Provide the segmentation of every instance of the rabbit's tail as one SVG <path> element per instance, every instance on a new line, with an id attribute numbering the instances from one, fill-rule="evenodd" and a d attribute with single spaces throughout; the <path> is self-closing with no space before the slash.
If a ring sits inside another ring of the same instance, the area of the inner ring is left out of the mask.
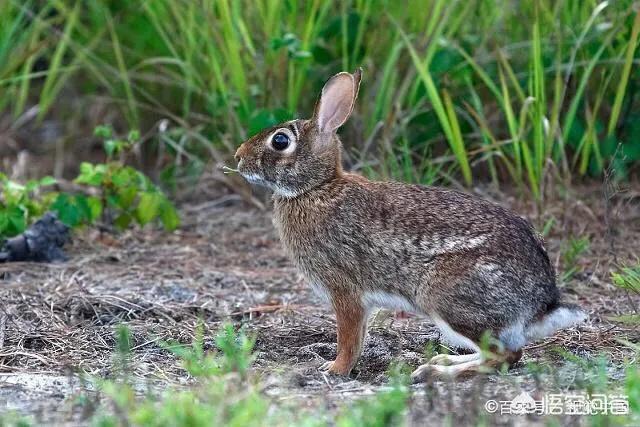
<path id="1" fill-rule="evenodd" d="M 531 323 L 525 328 L 525 334 L 528 341 L 531 341 L 549 336 L 560 329 L 564 329 L 586 320 L 587 316 L 585 312 L 577 306 L 572 304 L 566 304 L 560 303 L 545 314 L 542 318 Z"/>

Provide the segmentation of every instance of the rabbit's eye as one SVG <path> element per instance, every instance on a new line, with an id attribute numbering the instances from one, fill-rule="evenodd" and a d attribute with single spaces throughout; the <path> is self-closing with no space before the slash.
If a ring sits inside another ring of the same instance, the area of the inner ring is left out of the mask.
<path id="1" fill-rule="evenodd" d="M 290 142 L 289 138 L 286 134 L 282 133 L 277 133 L 273 136 L 272 141 L 272 145 L 274 149 L 280 151 L 284 150 L 289 146 Z"/>

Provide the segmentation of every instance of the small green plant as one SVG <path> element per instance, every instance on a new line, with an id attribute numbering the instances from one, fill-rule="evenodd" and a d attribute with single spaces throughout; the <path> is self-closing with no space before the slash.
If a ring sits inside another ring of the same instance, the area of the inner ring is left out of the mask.
<path id="1" fill-rule="evenodd" d="M 237 332 L 232 324 L 225 324 L 215 338 L 215 343 L 218 353 L 207 353 L 204 349 L 204 329 L 201 324 L 196 328 L 195 337 L 191 347 L 186 347 L 177 343 L 165 344 L 165 348 L 172 352 L 182 360 L 183 366 L 190 375 L 197 378 L 203 378 L 235 372 L 245 377 L 254 357 L 252 352 L 255 340 L 247 335 L 242 331 Z"/>
<path id="2" fill-rule="evenodd" d="M 108 161 L 103 164 L 92 164 L 84 161 L 80 166 L 80 173 L 74 182 L 96 189 L 100 196 L 88 196 L 83 194 L 69 195 L 64 193 L 59 195 L 52 207 L 58 214 L 61 220 L 69 225 L 74 226 L 84 223 L 92 223 L 101 216 L 109 223 L 113 222 L 118 229 L 127 228 L 133 221 L 142 226 L 158 219 L 166 230 L 174 230 L 179 224 L 179 218 L 176 209 L 162 191 L 156 186 L 141 172 L 130 166 L 125 165 L 121 160 L 113 160 L 117 156 L 122 158 L 126 152 L 132 149 L 140 138 L 138 132 L 130 132 L 127 139 L 114 138 L 111 128 L 104 126 L 96 128 L 95 134 L 105 139 L 104 146 Z"/>
<path id="3" fill-rule="evenodd" d="M 179 224 L 179 219 L 175 208 L 159 188 L 154 185 L 142 172 L 118 162 L 112 162 L 104 164 L 92 164 L 84 162 L 80 167 L 80 174 L 74 182 L 99 189 L 102 193 L 101 197 L 74 196 L 75 203 L 68 203 L 68 197 L 64 196 L 64 200 L 54 205 L 60 215 L 61 219 L 71 223 L 71 225 L 77 225 L 77 219 L 87 219 L 90 224 L 102 213 L 112 217 L 115 225 L 120 229 L 127 228 L 133 221 L 143 226 L 159 218 L 166 230 L 174 230 Z M 82 200 L 86 200 L 86 204 L 89 208 L 88 216 L 78 216 L 77 207 L 83 205 Z"/>
<path id="4" fill-rule="evenodd" d="M 640 265 L 630 266 L 621 267 L 618 272 L 612 272 L 611 275 L 614 285 L 635 295 L 640 295 Z M 612 317 L 612 320 L 625 323 L 638 325 L 640 322 L 640 315 L 636 306 L 633 307 L 635 313 Z"/>
<path id="5" fill-rule="evenodd" d="M 595 426 L 620 426 L 637 425 L 640 403 L 640 370 L 636 364 L 632 362 L 621 366 L 614 365 L 607 355 L 603 354 L 594 357 L 582 357 L 571 353 L 564 349 L 558 347 L 551 350 L 561 356 L 567 363 L 558 368 L 546 365 L 544 369 L 554 377 L 555 382 L 561 390 L 575 390 L 588 396 L 603 395 L 626 399 L 630 408 L 628 414 L 597 413 L 589 416 L 587 425 Z M 640 349 L 637 344 L 619 341 L 636 350 L 635 359 Z M 622 378 L 615 379 L 616 375 L 612 375 L 612 371 L 617 371 L 624 374 Z"/>
<path id="6" fill-rule="evenodd" d="M 130 371 L 120 364 L 119 380 L 98 380 L 99 389 L 108 399 L 113 409 L 104 408 L 93 417 L 94 424 L 104 426 L 127 425 L 154 426 L 176 425 L 209 426 L 214 422 L 220 425 L 240 426 L 283 425 L 283 420 L 289 419 L 269 410 L 269 401 L 261 394 L 258 386 L 246 374 L 253 359 L 252 350 L 254 341 L 241 330 L 237 332 L 231 324 L 223 326 L 215 339 L 217 351 L 205 352 L 203 328 L 200 324 L 197 329 L 193 344 L 189 347 L 173 344 L 164 346 L 179 357 L 186 371 L 197 380 L 189 390 L 170 389 L 157 396 L 151 389 L 143 399 L 137 396 L 130 377 Z M 130 360 L 131 339 L 127 327 L 119 327 L 117 333 L 117 360 Z"/>
<path id="7" fill-rule="evenodd" d="M 244 333 L 237 333 L 232 324 L 227 324 L 222 329 L 215 339 L 216 346 L 222 354 L 220 361 L 221 368 L 223 373 L 232 372 L 236 372 L 244 376 L 255 358 L 252 353 L 255 340 L 249 337 Z"/>
<path id="8" fill-rule="evenodd" d="M 429 340 L 425 346 L 423 353 L 425 360 L 428 360 L 435 356 L 439 354 L 439 344 L 431 340 Z"/>
<path id="9" fill-rule="evenodd" d="M 0 427 L 29 427 L 36 424 L 31 419 L 17 414 L 12 412 L 8 412 L 10 413 L 0 414 Z"/>
<path id="10" fill-rule="evenodd" d="M 112 161 L 118 156 L 121 158 L 137 144 L 140 139 L 140 133 L 136 130 L 130 131 L 126 139 L 114 137 L 113 129 L 109 126 L 105 125 L 101 125 L 94 129 L 94 135 L 103 139 L 103 147 L 108 161 Z"/>
<path id="11" fill-rule="evenodd" d="M 574 275 L 580 271 L 579 261 L 581 256 L 589 250 L 590 244 L 589 238 L 586 236 L 581 237 L 572 237 L 563 243 L 561 250 L 561 256 L 564 268 L 564 271 L 561 277 L 561 281 L 569 281 Z"/>
<path id="12" fill-rule="evenodd" d="M 241 327 L 238 331 L 232 324 L 223 325 L 214 339 L 215 349 L 209 352 L 204 350 L 204 329 L 202 325 L 197 327 L 192 345 L 164 344 L 166 348 L 179 357 L 185 369 L 195 380 L 187 389 L 170 388 L 158 395 L 151 389 L 143 396 L 135 390 L 128 365 L 131 359 L 131 335 L 126 327 L 120 326 L 116 332 L 117 361 L 128 361 L 124 364 L 118 362 L 115 379 L 96 381 L 100 393 L 107 398 L 108 405 L 100 407 L 92 417 L 93 425 L 104 426 L 121 426 L 125 425 L 148 426 L 187 425 L 196 427 L 213 425 L 228 426 L 287 426 L 291 425 L 322 426 L 334 425 L 344 427 L 356 426 L 375 427 L 403 425 L 410 393 L 407 385 L 408 377 L 402 365 L 394 364 L 390 369 L 390 386 L 372 396 L 358 400 L 352 405 L 342 408 L 336 418 L 332 420 L 322 412 L 298 409 L 270 399 L 263 392 L 257 377 L 251 375 L 249 369 L 254 359 L 253 349 L 254 339 L 248 336 Z"/>
<path id="13" fill-rule="evenodd" d="M 614 284 L 618 287 L 632 292 L 636 294 L 640 295 L 640 264 L 632 267 L 622 267 L 619 272 L 612 272 L 611 275 Z"/>
<path id="14" fill-rule="evenodd" d="M 562 348 L 558 347 L 551 350 L 555 353 L 559 355 L 568 363 L 563 368 L 550 371 L 556 378 L 557 383 L 573 387 L 580 390 L 584 390 L 589 394 L 606 392 L 611 385 L 609 379 L 608 370 L 611 365 L 610 361 L 606 355 L 602 354 L 594 358 L 589 358 L 578 356 Z M 569 375 L 565 371 L 570 371 Z M 564 377 L 570 377 L 570 380 Z"/>
<path id="15" fill-rule="evenodd" d="M 410 395 L 407 385 L 408 381 L 408 377 L 402 364 L 393 364 L 389 370 L 390 384 L 390 388 L 376 393 L 374 396 L 357 401 L 338 416 L 335 425 L 339 427 L 357 427 L 361 426 L 370 427 L 381 427 L 403 425 Z"/>
<path id="16" fill-rule="evenodd" d="M 84 162 L 80 165 L 80 173 L 74 182 L 88 187 L 86 192 L 75 193 L 47 191 L 47 187 L 55 185 L 57 181 L 50 176 L 22 184 L 12 181 L 4 174 L 0 173 L 0 238 L 7 238 L 21 233 L 35 220 L 48 210 L 54 210 L 61 221 L 72 227 L 94 224 L 101 217 L 106 224 L 113 224 L 119 229 L 124 229 L 134 222 L 142 226 L 154 221 L 159 221 L 166 230 L 173 230 L 179 226 L 179 217 L 174 206 L 160 188 L 155 185 L 141 172 L 132 167 L 125 165 L 122 160 L 127 151 L 131 150 L 140 138 L 137 132 L 130 132 L 126 139 L 114 138 L 111 128 L 102 125 L 95 130 L 96 135 L 105 138 L 104 147 L 107 158 L 107 163 L 95 164 Z"/>
<path id="17" fill-rule="evenodd" d="M 628 397 L 630 410 L 632 418 L 638 423 L 640 423 L 640 367 L 637 365 L 630 365 L 627 369 L 626 373 L 625 388 L 626 394 Z M 637 350 L 640 351 L 640 346 Z"/>
<path id="18" fill-rule="evenodd" d="M 23 185 L 8 179 L 6 175 L 0 173 L 0 238 L 12 237 L 23 232 L 28 225 L 44 213 L 48 208 L 51 202 L 51 196 L 43 195 L 42 190 L 46 187 L 55 184 L 55 179 L 50 177 L 45 177 L 39 180 L 32 180 Z"/>

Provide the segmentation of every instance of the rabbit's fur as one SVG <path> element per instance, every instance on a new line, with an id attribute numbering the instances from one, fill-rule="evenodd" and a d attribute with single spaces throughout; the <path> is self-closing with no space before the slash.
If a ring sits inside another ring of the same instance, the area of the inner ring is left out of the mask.
<path id="1" fill-rule="evenodd" d="M 326 83 L 312 119 L 290 121 L 261 132 L 241 145 L 236 154 L 239 172 L 249 181 L 267 186 L 274 190 L 274 222 L 285 248 L 299 269 L 314 288 L 329 300 L 336 312 L 338 332 L 338 356 L 327 368 L 333 373 L 348 374 L 358 360 L 366 330 L 366 315 L 371 308 L 382 307 L 411 311 L 431 316 L 450 344 L 475 351 L 475 355 L 453 356 L 446 360 L 455 367 L 441 367 L 433 359 L 414 373 L 414 379 L 422 379 L 427 372 L 456 373 L 476 367 L 483 361 L 479 351 L 479 342 L 484 332 L 489 331 L 504 347 L 504 360 L 514 363 L 521 355 L 520 349 L 528 342 L 580 321 L 585 316 L 578 308 L 560 303 L 554 271 L 540 237 L 526 220 L 501 206 L 462 192 L 439 188 L 393 182 L 372 182 L 361 176 L 343 171 L 341 161 L 341 143 L 335 132 L 349 117 L 356 99 L 360 80 L 360 70 L 353 74 L 339 73 Z M 274 149 L 276 136 L 290 143 L 286 148 Z"/>

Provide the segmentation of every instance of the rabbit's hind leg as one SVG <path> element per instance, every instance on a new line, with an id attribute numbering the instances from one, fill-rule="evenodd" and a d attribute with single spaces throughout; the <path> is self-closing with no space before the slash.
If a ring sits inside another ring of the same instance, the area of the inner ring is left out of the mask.
<path id="1" fill-rule="evenodd" d="M 455 364 L 451 365 L 435 364 L 429 363 L 422 365 L 415 370 L 411 375 L 412 382 L 416 383 L 426 381 L 429 377 L 444 378 L 454 378 L 466 372 L 475 372 L 478 367 L 482 366 L 485 360 L 481 353 L 473 353 L 471 354 L 457 356 L 458 360 L 454 359 Z M 452 361 L 449 357 L 446 361 Z"/>
<path id="2" fill-rule="evenodd" d="M 437 316 L 432 316 L 432 318 L 440 330 L 442 339 L 455 346 L 465 348 L 473 351 L 473 353 L 460 355 L 437 355 L 431 358 L 428 363 L 420 366 L 412 373 L 411 377 L 413 382 L 425 382 L 429 377 L 442 378 L 454 378 L 469 373 L 475 373 L 479 371 L 481 367 L 496 369 L 500 368 L 504 364 L 511 366 L 518 362 L 522 355 L 522 350 L 518 349 L 512 350 L 501 348 L 490 347 L 490 354 L 495 354 L 489 359 L 487 359 L 476 342 L 453 330 L 447 322 Z"/>
<path id="3" fill-rule="evenodd" d="M 496 355 L 496 357 L 489 360 L 485 359 L 482 353 L 475 353 L 463 355 L 439 355 L 434 357 L 426 364 L 421 366 L 412 373 L 411 377 L 413 382 L 424 382 L 428 377 L 443 378 L 455 378 L 467 374 L 473 374 L 479 371 L 481 367 L 493 369 L 498 369 L 503 365 L 513 366 L 522 357 L 522 350 L 512 351 L 507 350 Z M 449 365 L 445 365 L 441 362 L 453 363 Z M 440 356 L 446 356 L 441 359 Z"/>
<path id="4" fill-rule="evenodd" d="M 475 371 L 477 367 L 481 366 L 485 361 L 479 346 L 469 338 L 453 330 L 450 325 L 439 316 L 431 314 L 431 318 L 438 328 L 441 334 L 441 339 L 454 346 L 470 350 L 474 353 L 459 355 L 437 355 L 431 358 L 428 363 L 420 366 L 412 373 L 411 377 L 413 382 L 424 382 L 429 376 L 442 377 L 455 377 L 464 372 L 471 371 Z"/>

